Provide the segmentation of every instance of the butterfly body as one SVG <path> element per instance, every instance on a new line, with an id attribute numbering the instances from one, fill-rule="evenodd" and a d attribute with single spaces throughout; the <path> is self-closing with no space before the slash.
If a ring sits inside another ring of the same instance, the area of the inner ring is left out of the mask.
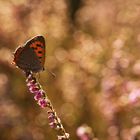
<path id="1" fill-rule="evenodd" d="M 14 54 L 14 59 L 13 61 L 16 65 L 17 66 L 21 69 L 27 73 L 30 72 L 36 73 L 42 71 L 40 70 L 44 70 L 45 56 L 45 40 L 43 36 L 39 36 L 40 35 L 33 37 L 33 38 L 26 42 L 23 46 L 19 46 L 16 50 Z"/>

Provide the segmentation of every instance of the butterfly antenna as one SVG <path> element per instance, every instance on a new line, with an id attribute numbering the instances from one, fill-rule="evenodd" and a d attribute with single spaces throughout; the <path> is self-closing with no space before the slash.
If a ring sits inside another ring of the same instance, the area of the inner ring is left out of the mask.
<path id="1" fill-rule="evenodd" d="M 56 77 L 55 73 L 54 73 L 51 71 L 47 69 L 48 72 L 55 78 Z"/>

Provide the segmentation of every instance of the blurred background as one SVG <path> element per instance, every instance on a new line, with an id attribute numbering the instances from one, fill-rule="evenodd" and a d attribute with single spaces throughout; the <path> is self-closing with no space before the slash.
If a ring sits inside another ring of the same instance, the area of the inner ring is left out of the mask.
<path id="1" fill-rule="evenodd" d="M 140 140 L 140 1 L 138 0 L 80 0 L 4 0 L 0 0 L 0 88 L 0 140 L 56 140 L 56 133 L 48 125 L 47 113 L 45 109 L 40 109 L 29 92 L 26 86 L 25 77 L 22 71 L 11 64 L 13 59 L 13 53 L 17 46 L 22 44 L 30 38 L 39 34 L 43 35 L 46 40 L 46 59 L 45 68 L 54 73 L 57 77 L 53 77 L 47 70 L 38 74 L 38 78 L 43 87 L 46 91 L 67 132 L 70 133 L 72 140 L 77 140 L 76 131 L 80 125 L 85 124 L 92 128 L 96 140 Z"/>

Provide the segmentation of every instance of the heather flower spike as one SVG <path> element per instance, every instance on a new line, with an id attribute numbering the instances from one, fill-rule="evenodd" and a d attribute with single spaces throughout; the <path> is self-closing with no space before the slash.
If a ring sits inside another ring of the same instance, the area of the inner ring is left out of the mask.
<path id="1" fill-rule="evenodd" d="M 58 137 L 57 135 L 58 140 L 70 140 L 70 138 L 68 137 L 70 137 L 68 133 L 67 134 L 62 124 L 60 119 L 57 115 L 53 107 L 51 102 L 48 98 L 45 91 L 42 88 L 40 84 L 32 73 L 28 73 L 28 74 L 26 73 L 27 78 L 26 81 L 27 82 L 27 86 L 29 90 L 34 96 L 34 98 L 39 106 L 42 108 L 46 108 L 48 111 L 47 110 L 48 116 L 49 124 L 51 128 L 55 129 L 58 133 Z"/>

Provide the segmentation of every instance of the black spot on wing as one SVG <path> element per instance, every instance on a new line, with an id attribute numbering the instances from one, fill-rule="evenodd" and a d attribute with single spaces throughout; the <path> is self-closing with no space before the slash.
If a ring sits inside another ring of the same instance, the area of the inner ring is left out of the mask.
<path id="1" fill-rule="evenodd" d="M 42 47 L 42 45 L 40 44 L 36 44 L 37 47 Z"/>
<path id="2" fill-rule="evenodd" d="M 42 54 L 42 51 L 38 51 L 39 54 Z"/>

